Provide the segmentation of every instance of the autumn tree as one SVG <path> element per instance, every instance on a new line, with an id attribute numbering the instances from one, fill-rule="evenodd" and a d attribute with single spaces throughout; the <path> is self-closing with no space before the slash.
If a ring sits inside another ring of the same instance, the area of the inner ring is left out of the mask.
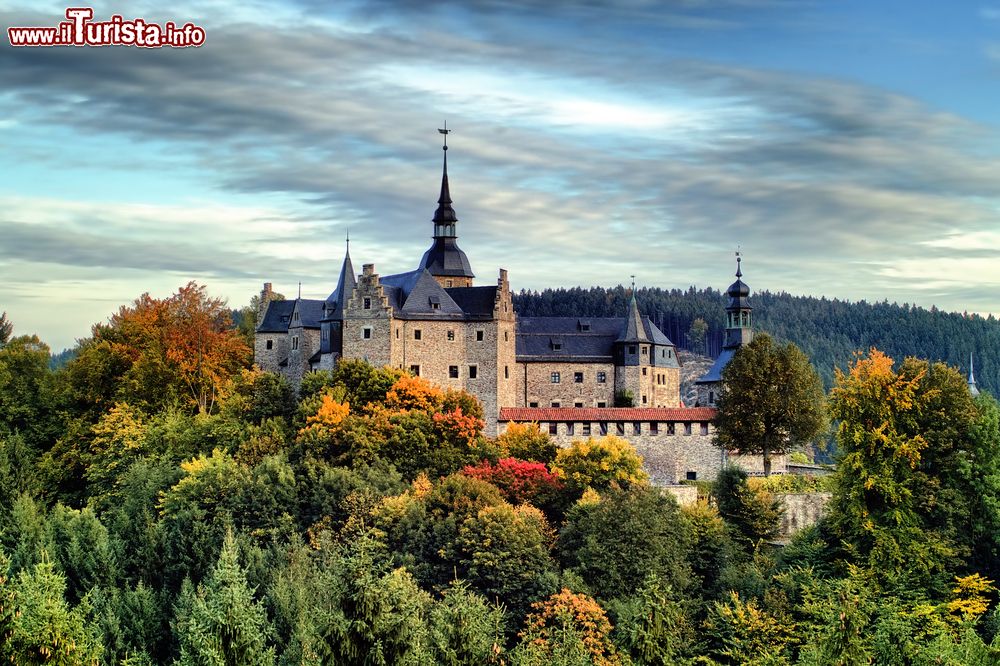
<path id="1" fill-rule="evenodd" d="M 642 458 L 628 441 L 612 435 L 608 435 L 598 439 L 574 440 L 570 446 L 559 450 L 552 466 L 553 472 L 571 488 L 580 493 L 588 487 L 597 490 L 607 489 L 613 485 L 623 487 L 648 483 L 648 476 L 642 466 Z"/>
<path id="2" fill-rule="evenodd" d="M 136 405 L 158 408 L 174 399 L 206 413 L 211 410 L 229 378 L 250 363 L 251 350 L 241 336 L 233 329 L 229 311 L 222 299 L 209 297 L 205 288 L 191 281 L 169 297 L 160 300 L 143 293 L 131 306 L 124 306 L 105 323 L 93 327 L 92 339 L 83 343 L 78 356 L 66 368 L 71 380 L 77 380 L 81 398 L 88 402 L 124 400 Z M 100 386 L 92 386 L 99 377 Z"/>
<path id="3" fill-rule="evenodd" d="M 722 387 L 718 400 L 715 420 L 717 445 L 740 453 L 762 455 L 765 477 L 770 475 L 772 454 L 784 453 L 799 445 L 807 443 L 824 431 L 827 423 L 822 382 L 805 355 L 792 343 L 779 347 L 765 334 L 757 334 L 750 344 L 738 350 L 722 372 Z"/>
<path id="4" fill-rule="evenodd" d="M 533 612 L 527 617 L 526 627 L 520 636 L 521 642 L 514 654 L 513 664 L 528 665 L 558 664 L 562 666 L 590 664 L 598 666 L 619 666 L 622 660 L 610 637 L 612 626 L 605 611 L 593 598 L 564 589 L 533 605 Z"/>

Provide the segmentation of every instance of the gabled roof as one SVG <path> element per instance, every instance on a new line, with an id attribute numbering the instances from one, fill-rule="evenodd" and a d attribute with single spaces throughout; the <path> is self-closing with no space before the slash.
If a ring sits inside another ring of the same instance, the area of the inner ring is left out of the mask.
<path id="1" fill-rule="evenodd" d="M 256 331 L 260 333 L 286 333 L 288 329 L 291 318 L 292 311 L 295 305 L 295 301 L 283 300 L 273 300 L 268 302 L 267 308 L 261 322 L 259 322 Z"/>
<path id="2" fill-rule="evenodd" d="M 292 302 L 296 305 L 292 311 L 292 320 L 290 323 L 289 328 L 293 327 L 300 323 L 303 328 L 320 328 L 320 322 L 325 318 L 325 301 L 299 298 Z M 297 309 L 300 321 L 296 322 L 294 315 Z"/>
<path id="3" fill-rule="evenodd" d="M 407 296 L 401 312 L 404 315 L 456 315 L 460 316 L 464 313 L 461 308 L 429 272 L 422 269 Z"/>
<path id="4" fill-rule="evenodd" d="M 410 272 L 386 276 L 380 279 L 385 295 L 395 310 L 395 315 L 404 319 L 454 319 L 481 318 L 484 312 L 483 303 L 486 297 L 490 298 L 488 314 L 492 316 L 496 287 L 468 288 L 443 288 L 427 269 L 419 268 Z M 470 310 L 466 309 L 463 304 L 468 305 Z"/>
<path id="5" fill-rule="evenodd" d="M 616 422 L 639 421 L 685 422 L 709 422 L 716 416 L 716 409 L 707 407 L 681 408 L 508 408 L 500 408 L 499 421 L 530 422 Z"/>

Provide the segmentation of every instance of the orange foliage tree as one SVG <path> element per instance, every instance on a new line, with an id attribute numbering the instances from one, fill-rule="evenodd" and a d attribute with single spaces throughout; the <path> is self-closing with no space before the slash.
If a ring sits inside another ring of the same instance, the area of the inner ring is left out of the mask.
<path id="1" fill-rule="evenodd" d="M 534 612 L 527 617 L 525 630 L 521 634 L 523 651 L 534 656 L 553 656 L 562 652 L 577 652 L 559 644 L 571 637 L 579 641 L 578 645 L 590 659 L 590 663 L 600 666 L 619 666 L 622 661 L 610 638 L 612 626 L 603 608 L 592 598 L 583 594 L 576 594 L 565 588 L 544 601 L 533 604 Z"/>
<path id="2" fill-rule="evenodd" d="M 95 326 L 93 332 L 94 343 L 107 343 L 118 356 L 129 359 L 131 365 L 124 379 L 128 385 L 155 385 L 158 391 L 173 390 L 201 412 L 210 411 L 219 395 L 220 389 L 231 376 L 250 363 L 252 352 L 233 326 L 225 300 L 209 297 L 204 286 L 190 282 L 169 297 L 160 300 L 143 293 L 131 306 L 123 306 L 110 319 L 109 323 Z"/>

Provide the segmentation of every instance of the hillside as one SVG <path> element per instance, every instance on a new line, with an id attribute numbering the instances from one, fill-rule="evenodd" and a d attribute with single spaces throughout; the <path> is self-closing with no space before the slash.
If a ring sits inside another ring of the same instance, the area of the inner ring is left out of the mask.
<path id="1" fill-rule="evenodd" d="M 764 291 L 752 293 L 755 330 L 768 332 L 779 340 L 794 342 L 808 354 L 828 387 L 833 383 L 835 367 L 845 368 L 855 351 L 875 347 L 898 360 L 910 356 L 942 361 L 967 373 L 969 354 L 974 353 L 978 386 L 995 394 L 1000 386 L 1000 324 L 992 315 L 988 317 L 921 308 L 907 304 L 855 302 Z M 713 357 L 719 353 L 724 325 L 725 295 L 717 290 L 690 288 L 686 290 L 638 289 L 636 295 L 641 312 L 649 315 L 678 346 L 689 349 L 688 333 L 693 321 L 700 317 L 710 325 L 704 349 L 694 349 Z M 515 308 L 521 316 L 621 316 L 627 305 L 627 289 L 619 286 L 614 288 L 571 288 L 549 289 L 539 292 L 522 291 L 514 297 Z"/>

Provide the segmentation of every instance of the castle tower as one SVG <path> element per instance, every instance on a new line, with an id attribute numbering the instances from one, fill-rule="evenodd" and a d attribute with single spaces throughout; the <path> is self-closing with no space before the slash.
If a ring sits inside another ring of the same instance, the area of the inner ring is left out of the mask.
<path id="1" fill-rule="evenodd" d="M 736 274 L 737 279 L 728 289 L 729 303 L 726 309 L 727 315 L 727 322 L 723 349 L 736 349 L 750 343 L 752 339 L 752 308 L 749 302 L 750 288 L 742 282 L 741 257 L 737 255 L 738 264 Z"/>
<path id="2" fill-rule="evenodd" d="M 968 378 L 968 387 L 971 394 L 974 397 L 978 396 L 980 393 L 977 387 L 976 382 L 974 375 L 974 371 L 973 358 L 970 352 L 970 368 Z"/>
<path id="3" fill-rule="evenodd" d="M 425 252 L 418 268 L 427 270 L 442 287 L 471 287 L 474 276 L 467 255 L 458 247 L 456 225 L 458 221 L 457 215 L 452 205 L 447 169 L 447 136 L 450 131 L 446 129 L 438 129 L 444 136 L 443 174 L 438 206 L 433 217 L 434 231 L 432 246 Z"/>

